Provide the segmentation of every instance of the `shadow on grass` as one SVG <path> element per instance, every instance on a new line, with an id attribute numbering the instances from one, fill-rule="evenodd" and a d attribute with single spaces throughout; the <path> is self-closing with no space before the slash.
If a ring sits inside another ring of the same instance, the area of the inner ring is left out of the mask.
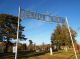
<path id="1" fill-rule="evenodd" d="M 24 55 L 20 54 L 19 53 L 18 58 L 20 58 L 27 57 L 25 58 L 31 57 L 43 55 L 47 53 L 48 52 L 34 52 L 27 54 L 22 54 Z"/>
<path id="2" fill-rule="evenodd" d="M 24 51 L 20 51 L 22 52 L 18 52 L 18 59 L 25 57 L 28 58 L 28 57 L 32 57 L 42 55 L 48 52 L 41 51 L 43 52 L 33 52 L 35 51 L 30 52 Z M 0 55 L 0 59 L 14 59 L 15 55 L 16 54 L 10 53 L 1 53 Z"/>

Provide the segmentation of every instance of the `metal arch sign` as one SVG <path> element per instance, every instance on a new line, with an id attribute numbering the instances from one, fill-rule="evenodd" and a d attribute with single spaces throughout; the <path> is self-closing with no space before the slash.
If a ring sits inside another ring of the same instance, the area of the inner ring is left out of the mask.
<path id="1" fill-rule="evenodd" d="M 66 21 L 65 22 L 65 17 L 52 16 L 48 15 L 35 12 L 27 10 L 21 9 L 20 14 L 20 18 L 25 19 L 23 18 L 35 19 L 45 21 L 52 22 L 61 23 L 65 23 Z"/>
<path id="2" fill-rule="evenodd" d="M 21 17 L 21 19 L 24 18 L 28 18 L 42 20 L 52 22 L 62 23 L 66 23 L 67 25 L 67 27 L 69 32 L 70 38 L 72 42 L 73 50 L 74 48 L 75 58 L 78 59 L 78 56 L 77 56 L 74 44 L 71 33 L 67 19 L 67 18 L 62 17 L 52 16 L 47 15 L 38 13 L 35 12 L 22 10 L 20 12 L 20 6 L 19 8 L 18 21 L 17 36 L 16 48 L 15 59 L 17 59 L 17 46 L 18 42 L 19 38 L 18 40 L 19 36 L 19 21 Z M 48 20 L 45 19 L 48 17 Z M 14 50 L 13 52 L 15 52 Z M 43 15 L 44 15 L 44 16 L 43 17 Z M 46 16 L 47 16 L 47 17 L 46 18 Z M 15 48 L 14 49 L 15 51 Z"/>

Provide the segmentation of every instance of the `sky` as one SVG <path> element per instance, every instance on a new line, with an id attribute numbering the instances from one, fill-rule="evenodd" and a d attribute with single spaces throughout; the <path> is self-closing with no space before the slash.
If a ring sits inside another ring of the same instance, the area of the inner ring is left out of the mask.
<path id="1" fill-rule="evenodd" d="M 76 39 L 79 44 L 80 44 L 80 0 L 0 0 L 0 13 L 5 13 L 10 14 L 16 16 L 18 16 L 18 9 L 20 5 L 22 9 L 34 11 L 35 12 L 46 13 L 50 15 L 56 16 L 67 17 L 70 27 L 77 32 L 77 34 Z M 56 27 L 56 23 L 54 22 L 55 23 L 51 23 L 35 20 L 37 19 L 26 19 L 28 18 L 24 19 L 23 20 L 21 23 L 24 27 L 25 25 L 25 28 L 23 34 L 25 34 L 25 37 L 29 38 L 28 39 L 26 42 L 25 40 L 25 44 L 30 38 L 34 43 L 38 44 L 42 44 L 44 42 L 45 44 L 50 43 L 50 42 L 52 31 L 53 33 Z"/>

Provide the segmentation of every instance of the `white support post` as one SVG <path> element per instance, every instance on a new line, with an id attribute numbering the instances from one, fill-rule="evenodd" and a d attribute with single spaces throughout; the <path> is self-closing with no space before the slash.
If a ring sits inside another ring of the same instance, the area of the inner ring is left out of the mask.
<path id="1" fill-rule="evenodd" d="M 53 55 L 52 48 L 51 46 L 50 49 L 50 55 Z"/>
<path id="2" fill-rule="evenodd" d="M 75 58 L 78 59 L 78 58 L 75 47 L 72 37 L 71 31 L 68 23 L 67 16 L 66 18 L 66 22 L 69 33 L 72 44 L 75 55 Z"/>
<path id="3" fill-rule="evenodd" d="M 18 24 L 17 31 L 17 35 L 16 46 L 15 58 L 16 59 L 17 59 L 17 54 L 18 50 L 17 52 L 18 48 L 19 36 L 19 27 L 20 15 L 20 8 L 19 6 L 18 18 Z"/>

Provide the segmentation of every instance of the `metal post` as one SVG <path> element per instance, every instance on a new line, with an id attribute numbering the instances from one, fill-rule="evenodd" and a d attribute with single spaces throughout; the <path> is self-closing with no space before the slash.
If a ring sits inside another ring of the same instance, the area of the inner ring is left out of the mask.
<path id="1" fill-rule="evenodd" d="M 17 31 L 17 35 L 16 46 L 15 58 L 16 59 L 17 59 L 17 54 L 18 50 L 17 52 L 18 48 L 18 45 L 17 47 L 19 40 L 19 27 L 20 15 L 20 6 L 19 8 L 18 19 L 18 24 Z"/>
<path id="2" fill-rule="evenodd" d="M 74 44 L 71 33 L 70 28 L 68 23 L 67 16 L 66 19 L 67 26 L 69 33 L 72 44 L 75 55 L 76 59 L 78 59 L 78 57 L 76 51 Z"/>
<path id="3" fill-rule="evenodd" d="M 50 49 L 50 55 L 53 55 L 52 48 L 51 46 Z"/>

